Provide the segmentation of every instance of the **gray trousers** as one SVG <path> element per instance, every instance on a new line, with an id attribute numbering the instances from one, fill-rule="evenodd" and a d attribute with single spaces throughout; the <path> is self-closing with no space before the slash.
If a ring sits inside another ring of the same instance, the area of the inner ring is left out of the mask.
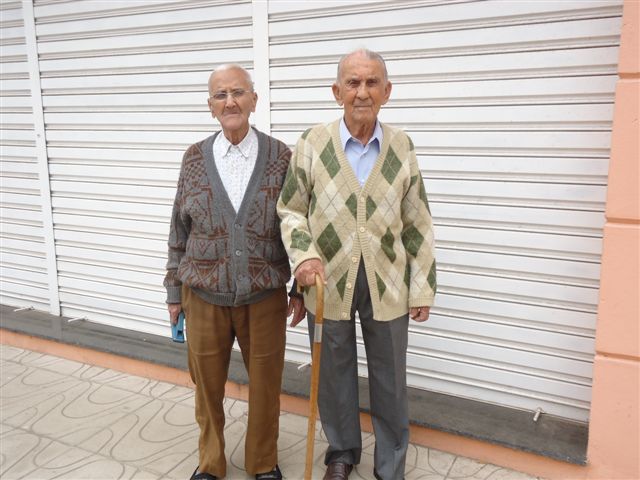
<path id="1" fill-rule="evenodd" d="M 408 314 L 391 321 L 377 321 L 373 319 L 373 311 L 364 267 L 361 261 L 357 277 L 350 321 L 324 320 L 318 401 L 321 423 L 329 444 L 325 457 L 325 464 L 340 462 L 359 464 L 362 450 L 359 409 L 355 316 L 356 310 L 359 315 L 367 359 L 371 413 L 375 437 L 374 465 L 376 477 L 385 480 L 403 479 L 409 436 L 408 407 L 406 380 L 406 357 L 408 330 Z M 307 313 L 311 343 L 313 341 L 314 315 Z"/>

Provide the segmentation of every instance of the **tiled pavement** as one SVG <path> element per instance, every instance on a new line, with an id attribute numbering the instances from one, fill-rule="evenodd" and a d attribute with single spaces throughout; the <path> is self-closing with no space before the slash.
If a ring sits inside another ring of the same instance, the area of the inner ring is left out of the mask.
<path id="1" fill-rule="evenodd" d="M 117 479 L 188 479 L 197 463 L 197 442 L 198 430 L 193 418 L 194 398 L 192 389 L 0 344 L 0 476 L 3 480 L 24 479 L 73 479 L 84 480 Z M 470 459 L 411 444 L 409 449 L 406 473 L 406 480 L 535 480 L 531 476 L 493 465 L 482 464 Z M 283 412 L 280 421 L 279 462 L 286 479 L 297 480 L 303 477 L 306 441 L 306 417 Z M 243 469 L 243 451 L 247 406 L 245 402 L 228 398 L 225 402 L 228 469 L 227 479 L 251 479 Z M 374 437 L 366 432 L 363 437 L 363 461 L 350 476 L 352 480 L 372 478 Z M 318 424 L 314 478 L 323 478 L 322 453 L 327 445 Z"/>

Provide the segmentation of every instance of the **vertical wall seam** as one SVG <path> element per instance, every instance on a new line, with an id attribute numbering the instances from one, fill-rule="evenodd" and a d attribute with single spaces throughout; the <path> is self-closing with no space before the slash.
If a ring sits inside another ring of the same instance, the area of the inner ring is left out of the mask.
<path id="1" fill-rule="evenodd" d="M 50 314 L 60 316 L 60 303 L 54 231 L 53 224 L 50 180 L 43 110 L 37 42 L 34 11 L 32 0 L 22 0 L 22 6 L 24 23 L 25 41 L 27 53 L 29 74 L 31 103 L 33 116 L 36 147 L 36 153 L 40 186 L 41 209 L 45 247 L 49 296 Z"/>
<path id="2" fill-rule="evenodd" d="M 253 43 L 253 77 L 255 90 L 258 95 L 258 100 L 254 117 L 254 124 L 261 131 L 267 134 L 271 135 L 271 111 L 270 88 L 269 55 L 268 0 L 252 0 L 252 21 Z"/>

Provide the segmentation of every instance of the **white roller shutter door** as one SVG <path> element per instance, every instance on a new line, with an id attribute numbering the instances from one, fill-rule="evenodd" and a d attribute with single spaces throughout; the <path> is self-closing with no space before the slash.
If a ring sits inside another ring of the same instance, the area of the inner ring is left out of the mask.
<path id="1" fill-rule="evenodd" d="M 605 194 L 620 25 L 621 1 L 499 1 L 479 2 L 436 1 L 332 2 L 330 9 L 322 2 L 270 2 L 272 135 L 293 144 L 302 131 L 315 123 L 329 121 L 340 115 L 330 90 L 340 54 L 362 46 L 384 55 L 393 86 L 390 102 L 381 110 L 381 119 L 406 130 L 414 140 L 434 216 L 438 265 L 439 293 L 428 324 L 410 323 L 408 381 L 411 386 L 499 404 L 545 412 L 583 421 L 588 418 Z M 302 328 L 289 331 L 289 358 L 306 359 L 307 341 Z M 364 347 L 360 345 L 361 372 L 366 375 Z"/>
<path id="2" fill-rule="evenodd" d="M 50 171 L 61 306 L 64 315 L 161 335 L 168 333 L 163 280 L 165 269 L 170 214 L 182 154 L 188 145 L 203 138 L 216 128 L 206 106 L 208 75 L 217 64 L 233 61 L 252 68 L 252 21 L 251 2 L 202 0 L 183 2 L 154 1 L 134 2 L 91 1 L 43 1 L 36 2 L 35 12 Z"/>
<path id="3" fill-rule="evenodd" d="M 32 307 L 48 311 L 50 306 L 45 241 L 42 214 L 42 204 L 31 93 L 29 86 L 29 67 L 21 1 L 0 3 L 0 150 L 0 303 L 23 307 Z"/>

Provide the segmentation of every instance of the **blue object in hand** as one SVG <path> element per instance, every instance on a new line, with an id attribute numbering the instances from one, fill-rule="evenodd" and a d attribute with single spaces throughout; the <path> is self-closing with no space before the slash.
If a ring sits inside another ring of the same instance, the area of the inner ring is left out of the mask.
<path id="1" fill-rule="evenodd" d="M 171 325 L 172 337 L 174 342 L 184 343 L 184 318 L 185 320 L 184 312 L 180 312 L 177 323 Z"/>

